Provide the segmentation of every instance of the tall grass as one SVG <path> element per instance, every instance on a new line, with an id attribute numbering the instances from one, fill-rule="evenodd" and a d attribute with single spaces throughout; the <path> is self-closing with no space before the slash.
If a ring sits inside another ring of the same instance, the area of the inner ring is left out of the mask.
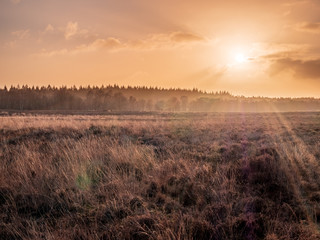
<path id="1" fill-rule="evenodd" d="M 0 239 L 269 239 L 319 239 L 320 203 L 320 151 L 319 138 L 320 128 L 319 115 L 315 113 L 305 114 L 189 114 L 146 116 L 17 116 L 0 118 Z"/>

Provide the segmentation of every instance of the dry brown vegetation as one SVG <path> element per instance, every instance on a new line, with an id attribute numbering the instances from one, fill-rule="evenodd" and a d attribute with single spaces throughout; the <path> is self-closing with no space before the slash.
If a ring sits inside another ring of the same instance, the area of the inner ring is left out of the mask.
<path id="1" fill-rule="evenodd" d="M 167 114 L 132 116 L 10 116 L 0 117 L 0 239 L 265 239 L 269 240 L 284 239 L 320 239 L 320 113 L 206 114 L 194 114 Z"/>

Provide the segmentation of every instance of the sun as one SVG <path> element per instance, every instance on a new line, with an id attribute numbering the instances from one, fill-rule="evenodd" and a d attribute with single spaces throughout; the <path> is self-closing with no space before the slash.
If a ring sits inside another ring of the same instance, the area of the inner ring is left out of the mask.
<path id="1" fill-rule="evenodd" d="M 226 65 L 231 69 L 239 69 L 244 70 L 249 68 L 251 64 L 254 54 L 253 49 L 250 44 L 236 45 L 229 44 L 231 45 L 226 44 L 226 55 L 225 53 L 226 59 L 225 57 Z"/>
<path id="2" fill-rule="evenodd" d="M 244 55 L 246 54 L 240 53 L 238 53 L 234 55 L 234 58 L 235 62 L 239 64 L 244 63 L 246 62 L 248 58 Z"/>

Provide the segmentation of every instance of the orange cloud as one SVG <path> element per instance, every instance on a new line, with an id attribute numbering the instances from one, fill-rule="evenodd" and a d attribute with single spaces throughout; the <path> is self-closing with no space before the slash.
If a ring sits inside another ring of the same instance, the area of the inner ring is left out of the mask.
<path id="1" fill-rule="evenodd" d="M 43 32 L 44 33 L 54 32 L 54 27 L 50 24 L 49 23 Z"/>
<path id="2" fill-rule="evenodd" d="M 67 40 L 71 38 L 73 36 L 77 34 L 78 30 L 78 23 L 76 22 L 68 22 L 68 23 L 65 30 L 65 35 L 64 35 Z"/>
<path id="3" fill-rule="evenodd" d="M 103 39 L 99 39 L 95 40 L 92 44 L 89 45 L 89 48 L 98 49 L 98 48 L 115 49 L 123 48 L 126 46 L 118 39 L 114 38 L 110 37 L 111 38 Z"/>
<path id="4" fill-rule="evenodd" d="M 34 54 L 35 56 L 50 57 L 61 55 L 65 55 L 70 53 L 71 52 L 67 49 L 64 49 L 49 51 L 45 49 L 42 49 L 40 53 Z"/>
<path id="5" fill-rule="evenodd" d="M 14 4 L 19 4 L 21 1 L 22 0 L 9 0 Z"/>
<path id="6" fill-rule="evenodd" d="M 299 0 L 301 1 L 289 1 L 283 4 L 283 6 L 290 7 L 298 5 L 306 4 L 310 2 L 308 1 L 303 1 Z"/>
<path id="7" fill-rule="evenodd" d="M 274 60 L 270 67 L 269 72 L 271 76 L 276 75 L 281 72 L 286 71 L 292 71 L 297 78 L 299 78 L 320 79 L 320 59 L 312 60 L 308 60 L 304 61 L 299 59 L 285 58 Z"/>
<path id="8" fill-rule="evenodd" d="M 51 57 L 59 55 L 75 54 L 89 52 L 93 52 L 99 50 L 105 49 L 106 50 L 116 50 L 127 47 L 117 39 L 115 38 L 108 38 L 106 39 L 98 39 L 91 43 L 86 45 L 86 44 L 75 47 L 77 48 L 72 49 L 68 49 L 66 48 L 57 50 L 49 51 L 45 49 L 42 50 L 41 53 L 35 55 L 42 56 Z"/>
<path id="9" fill-rule="evenodd" d="M 182 44 L 187 44 L 198 42 L 202 42 L 206 40 L 206 39 L 200 36 L 194 34 L 183 32 L 172 32 L 174 33 L 162 34 L 156 34 L 152 35 L 145 39 L 136 41 L 123 41 L 114 37 L 110 37 L 105 39 L 99 38 L 88 44 L 83 44 L 76 47 L 72 49 L 65 49 L 50 51 L 42 50 L 42 52 L 37 55 L 44 56 L 52 56 L 66 54 L 74 54 L 86 52 L 90 52 L 104 49 L 105 50 L 113 51 L 118 50 L 128 49 L 133 50 L 137 49 L 142 50 L 146 50 L 168 48 L 176 47 Z M 72 34 L 68 34 L 68 38 L 76 34 L 77 24 L 72 23 L 70 29 Z"/>
<path id="10" fill-rule="evenodd" d="M 290 58 L 295 59 L 301 59 L 305 58 L 305 60 L 307 55 L 308 57 L 311 50 L 311 45 L 306 44 L 302 44 L 276 43 L 259 43 L 261 44 L 257 44 L 257 48 L 260 49 L 260 53 L 259 51 L 256 58 L 258 60 L 268 61 L 272 61 L 280 59 Z"/>
<path id="11" fill-rule="evenodd" d="M 308 33 L 320 34 L 320 22 L 304 22 L 297 24 L 295 28 L 297 31 L 310 32 Z"/>
<path id="12" fill-rule="evenodd" d="M 174 32 L 162 34 L 154 34 L 145 39 L 137 41 L 129 42 L 128 45 L 131 49 L 143 49 L 147 50 L 152 49 L 171 48 L 180 46 L 184 44 L 198 43 L 207 41 L 204 37 L 192 33 L 186 32 L 176 31 L 178 32 Z"/>
<path id="13" fill-rule="evenodd" d="M 88 32 L 88 30 L 84 29 L 79 29 L 78 24 L 78 22 L 68 22 L 66 28 L 65 26 L 64 36 L 67 41 L 75 36 L 80 36 L 78 35 L 86 36 Z"/>
<path id="14" fill-rule="evenodd" d="M 30 35 L 30 30 L 28 29 L 24 30 L 20 30 L 12 32 L 11 34 L 21 40 L 21 39 L 25 39 L 29 37 Z"/>
<path id="15" fill-rule="evenodd" d="M 290 58 L 289 57 L 294 55 L 298 53 L 297 51 L 280 51 L 282 52 L 277 52 L 269 54 L 262 56 L 262 58 L 273 60 L 278 59 Z"/>
<path id="16" fill-rule="evenodd" d="M 182 32 L 175 32 L 170 35 L 170 39 L 175 42 L 192 42 L 205 41 L 205 38 L 202 37 L 198 35 L 190 33 Z"/>

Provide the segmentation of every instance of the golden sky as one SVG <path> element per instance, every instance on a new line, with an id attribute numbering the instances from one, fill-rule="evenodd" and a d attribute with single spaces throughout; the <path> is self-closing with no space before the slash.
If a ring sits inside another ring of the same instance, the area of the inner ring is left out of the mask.
<path id="1" fill-rule="evenodd" d="M 307 96 L 320 97 L 320 0 L 314 0 L 270 0 L 266 1 L 258 0 L 158 0 L 0 0 L 0 87 L 20 84 L 37 85 L 105 85 L 109 84 L 158 86 L 163 87 L 197 88 L 209 91 L 226 90 L 236 95 L 255 96 Z"/>

